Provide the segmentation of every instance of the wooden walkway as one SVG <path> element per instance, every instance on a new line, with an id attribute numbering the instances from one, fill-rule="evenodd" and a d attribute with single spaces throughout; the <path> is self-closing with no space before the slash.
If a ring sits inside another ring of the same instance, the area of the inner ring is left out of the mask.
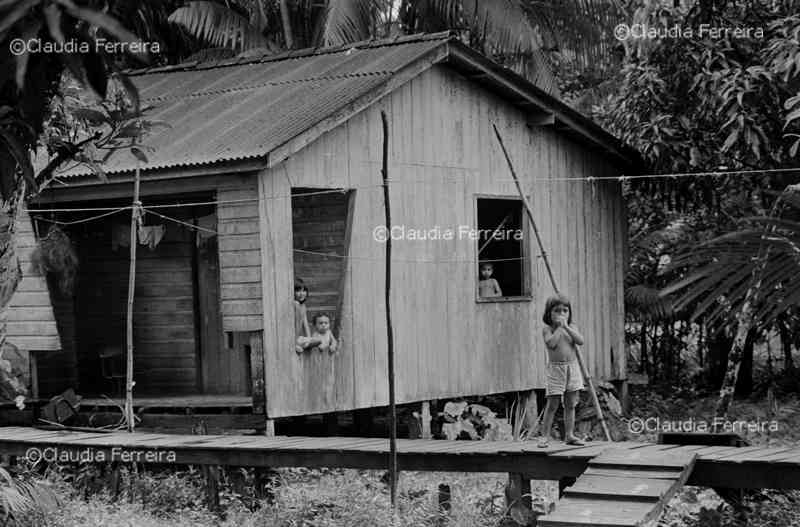
<path id="1" fill-rule="evenodd" d="M 539 520 L 550 527 L 573 525 L 639 525 L 659 514 L 662 507 L 683 484 L 725 488 L 771 488 L 800 489 L 800 447 L 747 447 L 662 445 L 637 442 L 593 443 L 579 447 L 553 443 L 546 449 L 538 448 L 535 442 L 410 440 L 397 441 L 399 469 L 407 471 L 501 472 L 522 474 L 527 479 L 559 480 L 565 478 L 579 478 L 557 505 L 556 512 Z M 24 427 L 0 427 L 0 454 L 55 461 L 122 462 L 269 467 L 334 467 L 383 470 L 387 467 L 388 439 L 340 437 L 321 438 L 282 436 L 181 435 L 148 433 L 51 431 Z M 620 521 L 608 523 L 596 518 L 602 510 L 602 517 Z"/>
<path id="2" fill-rule="evenodd" d="M 574 527 L 580 525 L 628 527 L 639 527 L 657 518 L 667 503 L 687 480 L 694 466 L 697 456 L 696 452 L 673 449 L 666 451 L 649 452 L 645 449 L 617 449 L 612 447 L 589 461 L 587 470 L 577 479 L 576 483 L 566 489 L 554 512 L 537 519 L 537 527 Z"/>

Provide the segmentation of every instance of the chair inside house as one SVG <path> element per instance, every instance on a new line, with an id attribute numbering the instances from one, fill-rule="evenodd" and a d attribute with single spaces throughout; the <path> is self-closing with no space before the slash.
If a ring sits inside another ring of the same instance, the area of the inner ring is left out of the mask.
<path id="1" fill-rule="evenodd" d="M 100 350 L 99 355 L 101 371 L 102 377 L 108 381 L 107 384 L 110 384 L 111 394 L 112 397 L 123 395 L 126 377 L 125 366 L 125 356 L 123 352 L 123 346 L 117 345 L 107 345 Z"/>

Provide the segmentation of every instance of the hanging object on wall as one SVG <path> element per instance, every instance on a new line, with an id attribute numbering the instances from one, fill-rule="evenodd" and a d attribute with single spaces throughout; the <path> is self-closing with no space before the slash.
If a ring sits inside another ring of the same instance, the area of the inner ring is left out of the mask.
<path id="1" fill-rule="evenodd" d="M 217 219 L 216 214 L 208 214 L 210 215 L 203 216 L 196 219 L 196 224 L 198 228 L 196 230 L 196 243 L 199 248 L 207 239 L 217 236 L 216 227 L 217 229 Z"/>
<path id="2" fill-rule="evenodd" d="M 151 226 L 138 225 L 138 238 L 140 245 L 147 245 L 152 251 L 159 244 L 163 237 L 166 229 L 164 225 L 149 225 Z"/>
<path id="3" fill-rule="evenodd" d="M 140 245 L 147 245 L 151 250 L 156 248 L 163 238 L 166 232 L 166 227 L 160 224 L 158 225 L 139 225 L 137 229 L 137 237 Z M 121 247 L 130 247 L 130 225 L 124 224 L 114 224 L 112 227 L 112 237 L 111 235 L 112 250 L 116 251 Z"/>

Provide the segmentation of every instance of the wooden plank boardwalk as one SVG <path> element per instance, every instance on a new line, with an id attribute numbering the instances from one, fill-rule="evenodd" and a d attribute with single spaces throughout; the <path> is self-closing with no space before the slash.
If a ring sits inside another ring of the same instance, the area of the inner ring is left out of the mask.
<path id="1" fill-rule="evenodd" d="M 535 442 L 406 440 L 397 441 L 398 465 L 401 470 L 517 473 L 528 479 L 550 479 L 577 478 L 575 484 L 568 488 L 552 513 L 538 519 L 538 524 L 545 527 L 604 526 L 632 527 L 642 525 L 656 518 L 673 495 L 684 484 L 733 488 L 800 488 L 800 447 L 747 447 L 658 445 L 638 442 L 599 442 L 577 447 L 554 443 L 546 449 L 538 448 Z M 388 440 L 372 438 L 217 435 L 189 435 L 115 432 L 111 433 L 50 430 L 21 427 L 0 427 L 0 454 L 25 457 L 32 461 L 91 462 L 137 462 L 141 463 L 246 466 L 317 466 L 382 470 L 387 466 Z"/>
<path id="2" fill-rule="evenodd" d="M 800 447 L 743 447 L 657 445 L 639 442 L 593 443 L 578 447 L 555 442 L 545 449 L 538 448 L 535 442 L 410 440 L 398 439 L 398 465 L 401 470 L 523 473 L 527 478 L 555 480 L 580 477 L 590 466 L 590 462 L 611 448 L 630 459 L 637 456 L 662 455 L 662 459 L 677 459 L 689 452 L 697 456 L 688 477 L 686 484 L 725 488 L 800 488 Z M 185 435 L 151 433 L 50 431 L 26 427 L 0 427 L 0 454 L 22 456 L 41 455 L 47 458 L 70 460 L 82 454 L 96 461 L 136 461 L 144 463 L 164 463 L 210 465 L 290 467 L 338 467 L 382 470 L 386 468 L 389 444 L 387 439 L 332 437 Z"/>
<path id="3" fill-rule="evenodd" d="M 645 447 L 638 449 L 618 449 L 612 447 L 589 461 L 587 470 L 578 478 L 575 484 L 565 490 L 563 497 L 558 501 L 554 512 L 538 518 L 536 523 L 540 527 L 564 527 L 593 526 L 638 527 L 656 519 L 661 513 L 665 505 L 687 480 L 694 466 L 697 456 L 696 452 L 677 449 L 653 451 Z"/>

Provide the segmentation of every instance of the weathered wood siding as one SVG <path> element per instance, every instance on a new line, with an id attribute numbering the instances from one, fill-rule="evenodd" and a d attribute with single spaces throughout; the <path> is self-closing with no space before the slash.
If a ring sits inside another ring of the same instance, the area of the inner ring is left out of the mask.
<path id="1" fill-rule="evenodd" d="M 259 241 L 259 219 L 257 195 L 257 181 L 254 176 L 247 184 L 228 188 L 218 188 L 217 199 L 221 202 L 218 206 L 218 217 L 221 309 L 223 331 L 254 331 L 261 330 L 264 323 L 262 317 L 262 288 L 261 257 Z"/>
<path id="2" fill-rule="evenodd" d="M 589 183 L 567 179 L 618 174 L 602 157 L 549 128 L 527 127 L 524 113 L 444 67 L 436 67 L 415 79 L 260 176 L 262 261 L 267 413 L 272 417 L 385 405 L 389 401 L 386 378 L 386 331 L 383 295 L 384 245 L 373 240 L 373 228 L 383 224 L 383 200 L 380 175 L 381 143 L 380 110 L 386 110 L 390 120 L 390 196 L 393 224 L 417 229 L 475 227 L 475 195 L 513 196 L 518 195 L 490 126 L 494 123 L 499 127 L 529 197 L 560 289 L 572 298 L 575 322 L 586 335 L 585 357 L 593 374 L 600 379 L 624 377 L 622 289 L 624 218 L 619 182 Z M 475 302 L 477 242 L 457 237 L 450 241 L 397 241 L 393 243 L 392 308 L 396 350 L 397 400 L 403 402 L 544 387 L 545 351 L 541 337 L 543 305 L 552 291 L 533 239 L 527 243 L 533 293 L 530 301 Z M 340 352 L 332 356 L 318 353 L 298 355 L 293 351 L 291 187 L 348 188 L 356 190 L 343 302 Z"/>
<path id="3" fill-rule="evenodd" d="M 16 249 L 23 275 L 16 292 L 12 298 L 7 311 L 7 333 L 9 341 L 20 349 L 28 351 L 57 351 L 62 349 L 46 278 L 34 266 L 31 259 L 37 243 L 30 217 L 25 211 L 20 211 L 17 223 Z"/>

